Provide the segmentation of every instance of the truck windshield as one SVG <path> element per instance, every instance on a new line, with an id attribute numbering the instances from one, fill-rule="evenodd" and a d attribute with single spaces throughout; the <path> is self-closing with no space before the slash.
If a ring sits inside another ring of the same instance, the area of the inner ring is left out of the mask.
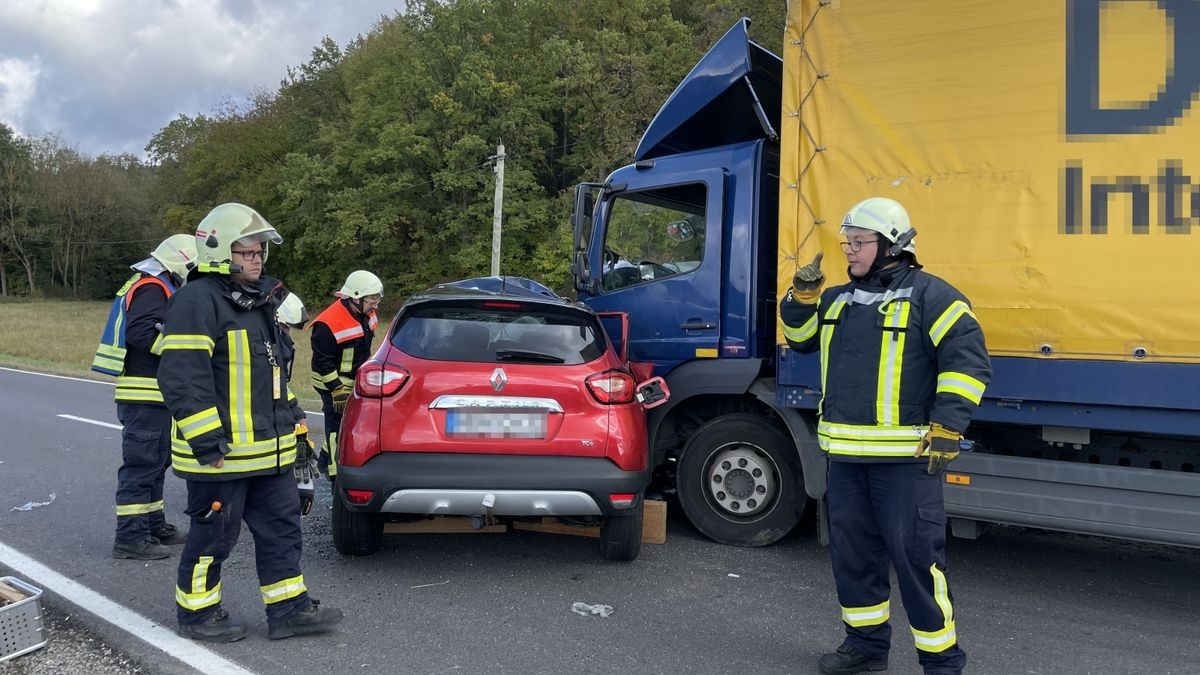
<path id="1" fill-rule="evenodd" d="M 604 251 L 602 285 L 605 290 L 612 290 L 648 282 L 685 273 L 699 267 L 703 259 L 705 236 L 705 210 L 707 190 L 703 183 L 693 183 L 642 191 L 622 193 L 614 198 L 609 209 Z"/>

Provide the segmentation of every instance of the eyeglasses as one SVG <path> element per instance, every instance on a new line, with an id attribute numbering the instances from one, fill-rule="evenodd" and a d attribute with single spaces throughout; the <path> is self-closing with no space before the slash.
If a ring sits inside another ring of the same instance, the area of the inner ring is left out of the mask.
<path id="1" fill-rule="evenodd" d="M 265 260 L 266 256 L 266 251 L 262 248 L 257 250 L 246 250 L 244 251 L 232 250 L 231 253 L 241 256 L 243 259 L 251 261 L 257 259 Z"/>
<path id="2" fill-rule="evenodd" d="M 846 241 L 840 242 L 841 249 L 845 253 L 854 252 L 858 252 L 866 245 L 878 243 L 878 239 L 864 240 Z"/>

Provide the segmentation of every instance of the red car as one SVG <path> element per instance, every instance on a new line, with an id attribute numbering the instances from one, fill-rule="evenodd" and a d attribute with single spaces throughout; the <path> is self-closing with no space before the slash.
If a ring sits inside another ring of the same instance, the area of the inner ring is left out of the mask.
<path id="1" fill-rule="evenodd" d="M 614 560 L 634 560 L 641 548 L 644 491 L 650 477 L 644 408 L 665 402 L 667 393 L 660 377 L 638 384 L 593 310 L 562 298 L 537 283 L 514 277 L 492 277 L 440 285 L 410 298 L 399 311 L 381 348 L 358 371 L 354 394 L 343 417 L 337 459 L 339 468 L 333 505 L 332 530 L 336 549 L 345 554 L 369 555 L 380 547 L 385 520 L 414 520 L 435 515 L 471 516 L 476 524 L 496 520 L 557 517 L 573 523 L 599 525 L 601 556 Z"/>

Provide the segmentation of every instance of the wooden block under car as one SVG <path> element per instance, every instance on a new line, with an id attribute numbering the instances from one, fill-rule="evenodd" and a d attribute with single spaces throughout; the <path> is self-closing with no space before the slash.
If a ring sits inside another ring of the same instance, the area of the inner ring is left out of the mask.
<path id="1" fill-rule="evenodd" d="M 657 500 L 646 500 L 644 509 L 642 542 L 650 544 L 664 544 L 666 540 L 666 522 L 667 506 L 665 501 Z M 541 522 L 533 522 L 517 521 L 513 522 L 513 529 L 520 530 L 598 538 L 601 529 L 597 526 L 587 527 L 575 526 L 564 524 L 553 518 L 543 518 Z"/>
<path id="2" fill-rule="evenodd" d="M 471 517 L 449 516 L 434 516 L 436 517 L 409 522 L 393 522 L 385 523 L 383 532 L 392 534 L 397 533 L 409 534 L 422 533 L 503 533 L 507 531 L 507 524 L 501 523 L 476 529 L 471 526 Z"/>

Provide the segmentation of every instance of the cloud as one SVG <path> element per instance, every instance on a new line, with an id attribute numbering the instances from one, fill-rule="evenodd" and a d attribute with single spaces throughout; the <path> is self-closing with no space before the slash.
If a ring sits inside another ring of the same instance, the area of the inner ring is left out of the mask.
<path id="1" fill-rule="evenodd" d="M 24 133 L 23 129 L 29 107 L 35 96 L 40 67 L 36 59 L 25 60 L 13 58 L 0 58 L 0 120 L 8 121 L 11 127 L 19 133 Z"/>
<path id="2" fill-rule="evenodd" d="M 380 16 L 395 12 L 400 0 L 361 0 L 353 3 L 315 2 L 305 0 L 33 0 L 0 3 L 0 64 L 17 63 L 11 70 L 0 70 L 0 85 L 3 89 L 0 118 L 29 134 L 56 132 L 86 152 L 132 152 L 139 155 L 151 136 L 180 113 L 191 115 L 212 111 L 225 98 L 241 99 L 256 89 L 276 89 L 288 66 L 306 62 L 312 50 L 326 34 L 342 45 L 369 29 Z"/>

